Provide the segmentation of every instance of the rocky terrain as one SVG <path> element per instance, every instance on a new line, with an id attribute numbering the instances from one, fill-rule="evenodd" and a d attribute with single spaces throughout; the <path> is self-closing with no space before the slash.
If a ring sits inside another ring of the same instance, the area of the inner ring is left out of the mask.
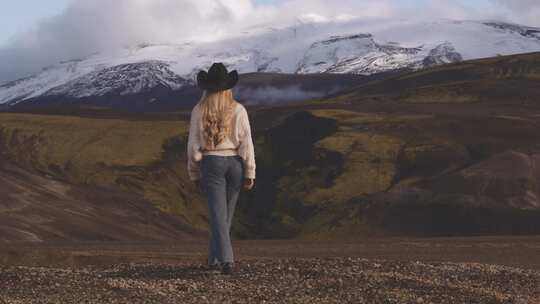
<path id="1" fill-rule="evenodd" d="M 172 244 L 137 244 L 108 243 L 57 245 L 12 245 L 9 250 L 0 250 L 1 263 L 0 270 L 0 302 L 5 303 L 269 303 L 509 303 L 538 303 L 540 299 L 540 267 L 538 238 L 496 237 L 497 238 L 375 239 L 357 242 L 235 241 L 236 263 L 235 274 L 228 276 L 206 269 L 203 263 L 206 251 L 206 242 L 179 242 Z"/>
<path id="2" fill-rule="evenodd" d="M 70 303 L 374 303 L 499 303 L 534 304 L 540 302 L 540 272 L 499 266 L 464 263 L 393 262 L 355 258 L 329 259 L 290 259 L 270 261 L 263 260 L 237 263 L 235 275 L 227 276 L 203 270 L 203 265 L 182 264 L 176 265 L 145 264 L 135 265 L 126 264 L 108 268 L 63 269 L 20 267 L 0 267 L 0 285 L 3 291 L 1 296 L 3 303 L 49 303 L 53 302 Z"/>

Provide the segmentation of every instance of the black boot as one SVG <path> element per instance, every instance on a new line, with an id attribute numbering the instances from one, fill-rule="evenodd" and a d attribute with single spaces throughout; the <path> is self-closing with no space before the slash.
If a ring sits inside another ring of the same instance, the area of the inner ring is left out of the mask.
<path id="1" fill-rule="evenodd" d="M 207 270 L 210 271 L 219 271 L 220 269 L 220 265 L 217 263 L 213 264 L 208 264 L 207 266 Z"/>
<path id="2" fill-rule="evenodd" d="M 233 272 L 233 263 L 227 262 L 222 265 L 222 269 L 221 273 L 227 275 L 231 275 Z"/>

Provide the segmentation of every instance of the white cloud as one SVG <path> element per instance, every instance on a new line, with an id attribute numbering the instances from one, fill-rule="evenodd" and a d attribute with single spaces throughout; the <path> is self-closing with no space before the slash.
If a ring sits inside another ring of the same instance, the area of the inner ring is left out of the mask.
<path id="1" fill-rule="evenodd" d="M 507 19 L 514 22 L 518 23 L 527 24 L 533 26 L 540 26 L 540 0 L 490 0 L 494 3 L 498 5 L 502 8 L 502 15 Z"/>
<path id="2" fill-rule="evenodd" d="M 306 13 L 308 14 L 303 14 L 298 17 L 298 20 L 303 23 L 321 23 L 328 22 L 330 19 L 324 16 L 318 14 L 312 13 Z"/>
<path id="3" fill-rule="evenodd" d="M 438 0 L 415 0 L 419 3 L 412 7 L 404 6 L 402 0 L 285 0 L 276 5 L 254 5 L 254 0 L 75 0 L 60 16 L 40 22 L 32 31 L 18 35 L 5 47 L 0 49 L 0 81 L 21 77 L 34 72 L 40 68 L 62 60 L 78 58 L 92 53 L 145 42 L 154 43 L 179 42 L 187 39 L 214 40 L 238 33 L 244 28 L 262 25 L 277 25 L 282 26 L 295 22 L 325 22 L 329 20 L 344 21 L 353 17 L 378 18 L 452 18 L 456 19 L 499 18 L 520 23 L 529 23 L 539 25 L 540 0 L 482 0 L 492 4 L 487 8 L 472 8 L 464 1 Z"/>

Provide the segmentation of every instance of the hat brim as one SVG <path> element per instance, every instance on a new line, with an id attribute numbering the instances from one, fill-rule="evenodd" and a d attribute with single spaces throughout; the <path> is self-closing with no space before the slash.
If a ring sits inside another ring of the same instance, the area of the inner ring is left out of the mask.
<path id="1" fill-rule="evenodd" d="M 200 88 L 207 91 L 212 92 L 231 89 L 238 83 L 239 79 L 239 75 L 237 71 L 233 70 L 227 74 L 226 79 L 220 83 L 214 83 L 208 80 L 208 72 L 204 71 L 200 71 L 197 76 L 197 83 Z"/>

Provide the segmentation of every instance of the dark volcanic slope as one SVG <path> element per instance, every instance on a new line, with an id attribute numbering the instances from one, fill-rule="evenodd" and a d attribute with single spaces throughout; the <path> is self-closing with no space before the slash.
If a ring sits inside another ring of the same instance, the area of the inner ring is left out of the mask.
<path id="1" fill-rule="evenodd" d="M 485 102 L 493 104 L 539 105 L 537 96 L 540 96 L 540 52 L 520 55 L 506 56 L 448 64 L 397 76 L 363 85 L 351 90 L 349 94 L 336 98 L 335 101 L 351 102 L 370 101 L 380 102 L 391 101 L 396 101 L 408 103 L 464 103 Z"/>
<path id="2" fill-rule="evenodd" d="M 129 241 L 174 240 L 191 239 L 198 233 L 179 220 L 165 214 L 154 208 L 147 202 L 120 191 L 102 189 L 90 186 L 75 186 L 41 176 L 24 170 L 4 161 L 0 161 L 0 241 L 17 241 L 116 240 Z"/>
<path id="3" fill-rule="evenodd" d="M 306 91 L 328 91 L 334 87 L 339 87 L 344 88 L 358 85 L 370 80 L 383 77 L 384 74 L 369 76 L 350 74 L 333 74 L 329 73 L 317 74 L 293 74 L 271 73 L 248 73 L 246 74 L 242 74 L 239 83 L 240 86 L 253 88 L 271 86 L 279 89 L 291 86 L 297 86 Z"/>

